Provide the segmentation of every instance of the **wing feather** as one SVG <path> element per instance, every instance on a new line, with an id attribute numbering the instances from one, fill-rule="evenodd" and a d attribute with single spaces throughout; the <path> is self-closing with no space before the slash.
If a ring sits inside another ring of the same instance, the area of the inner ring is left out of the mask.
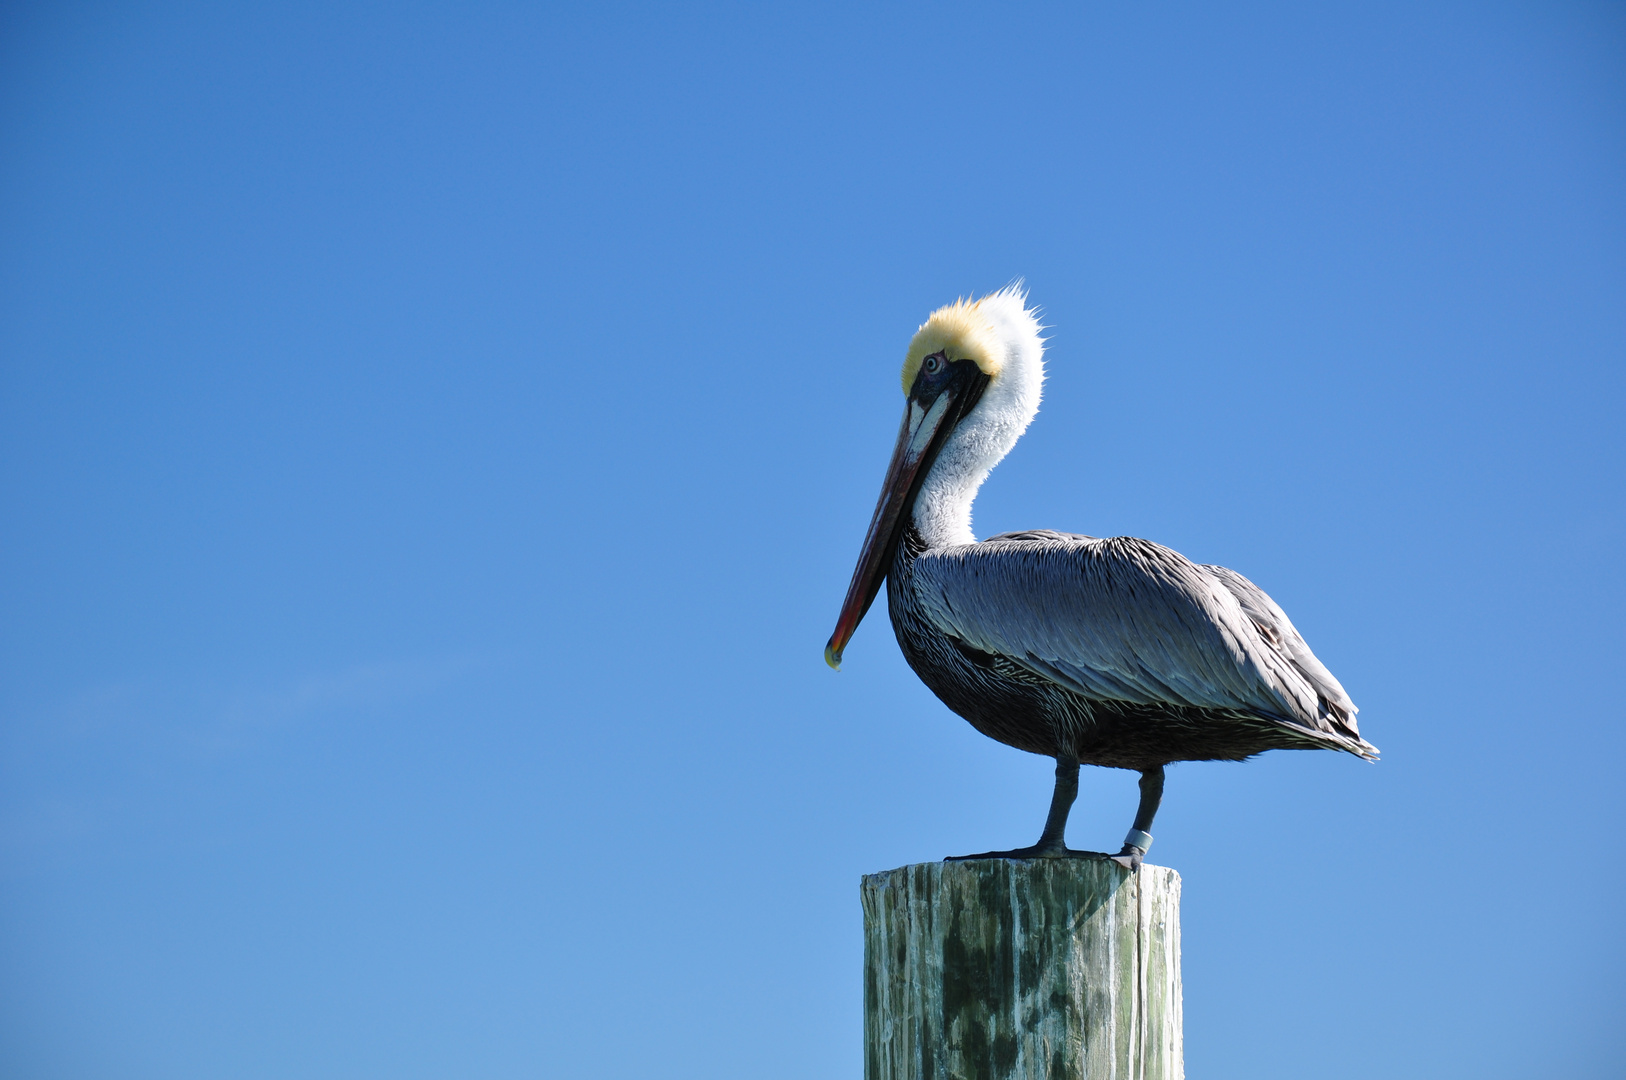
<path id="1" fill-rule="evenodd" d="M 1336 737 L 1327 705 L 1352 718 L 1354 707 L 1339 684 L 1309 650 L 1279 607 L 1241 575 L 1197 565 L 1163 546 L 1133 538 L 1100 539 L 1037 530 L 999 536 L 983 542 L 926 552 L 915 563 L 911 585 L 924 613 L 938 628 L 982 652 L 1004 656 L 1088 697 L 1148 705 L 1165 704 L 1259 715 Z"/>
<path id="2" fill-rule="evenodd" d="M 1314 654 L 1281 607 L 1250 580 L 1229 568 L 1203 564 L 1202 568 L 1220 581 L 1236 598 L 1242 609 L 1268 643 L 1287 658 L 1316 692 L 1319 718 L 1343 733 L 1359 739 L 1355 715 L 1358 710 L 1343 686 Z"/>

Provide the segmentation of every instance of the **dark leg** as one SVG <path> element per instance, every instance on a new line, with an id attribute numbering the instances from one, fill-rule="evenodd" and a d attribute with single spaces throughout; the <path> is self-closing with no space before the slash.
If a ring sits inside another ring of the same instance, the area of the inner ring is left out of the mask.
<path id="1" fill-rule="evenodd" d="M 1058 757 L 1055 772 L 1055 784 L 1052 801 L 1043 832 L 1034 849 L 1041 854 L 1066 854 L 1065 831 L 1071 808 L 1076 799 L 1078 787 L 1079 763 L 1075 759 Z"/>
<path id="2" fill-rule="evenodd" d="M 1133 827 L 1126 837 L 1123 849 L 1113 859 L 1133 871 L 1138 869 L 1153 839 L 1149 832 L 1160 803 L 1164 785 L 1164 767 L 1157 766 L 1142 772 L 1139 784 L 1140 800 Z"/>
<path id="3" fill-rule="evenodd" d="M 1102 853 L 1072 850 L 1065 846 L 1065 830 L 1069 813 L 1077 795 L 1079 770 L 1079 762 L 1072 756 L 1057 756 L 1056 781 L 1051 805 L 1042 836 L 1037 844 L 1027 848 L 982 853 L 974 855 L 950 857 L 949 861 L 973 859 L 1004 858 L 1028 859 L 1036 858 L 1101 857 Z"/>

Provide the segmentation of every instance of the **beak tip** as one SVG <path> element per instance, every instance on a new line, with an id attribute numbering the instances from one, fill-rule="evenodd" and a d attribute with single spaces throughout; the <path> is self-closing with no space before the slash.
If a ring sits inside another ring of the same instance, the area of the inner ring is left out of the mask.
<path id="1" fill-rule="evenodd" d="M 826 646 L 824 654 L 826 663 L 834 670 L 840 671 L 841 654 L 835 647 L 833 642 Z"/>

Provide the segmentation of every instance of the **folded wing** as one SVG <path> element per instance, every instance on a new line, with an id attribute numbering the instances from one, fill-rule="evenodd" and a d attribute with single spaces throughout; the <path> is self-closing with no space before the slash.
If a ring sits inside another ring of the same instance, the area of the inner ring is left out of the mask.
<path id="1" fill-rule="evenodd" d="M 1286 724 L 1365 757 L 1377 752 L 1354 733 L 1354 706 L 1337 681 L 1314 656 L 1278 606 L 1248 580 L 1224 568 L 1199 566 L 1161 545 L 1133 538 L 1102 539 L 1045 531 L 999 535 L 983 542 L 927 552 L 915 561 L 911 586 L 925 613 L 939 629 L 979 651 L 1003 656 L 1089 698 L 1147 705 L 1165 704 L 1264 718 Z"/>

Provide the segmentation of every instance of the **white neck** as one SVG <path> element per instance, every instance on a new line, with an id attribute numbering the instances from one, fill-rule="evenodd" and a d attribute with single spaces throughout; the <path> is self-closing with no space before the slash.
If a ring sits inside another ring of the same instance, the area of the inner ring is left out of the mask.
<path id="1" fill-rule="evenodd" d="M 989 382 L 980 401 L 952 432 L 921 487 L 912 512 L 913 523 L 929 549 L 977 542 L 971 526 L 971 509 L 978 490 L 994 466 L 1011 450 L 1038 410 L 1043 378 L 1043 345 L 1034 311 L 1025 310 L 1024 297 L 1013 288 L 985 299 L 982 304 L 992 303 L 990 313 L 1005 352 L 1000 370 Z"/>
<path id="2" fill-rule="evenodd" d="M 976 467 L 977 463 L 961 458 L 949 460 L 950 446 L 946 446 L 923 483 L 913 509 L 913 523 L 929 549 L 974 543 L 977 539 L 972 530 L 971 512 L 974 499 L 991 466 Z"/>

